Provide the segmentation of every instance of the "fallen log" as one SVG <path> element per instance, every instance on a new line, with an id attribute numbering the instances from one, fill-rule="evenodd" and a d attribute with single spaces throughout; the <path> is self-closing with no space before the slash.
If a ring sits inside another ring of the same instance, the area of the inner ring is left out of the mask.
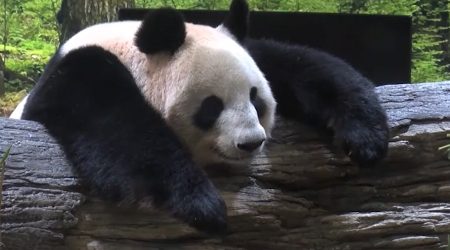
<path id="1" fill-rule="evenodd" d="M 437 148 L 450 142 L 446 135 L 450 130 L 450 81 L 437 84 L 389 85 L 376 88 L 389 117 L 392 135 L 388 157 L 378 167 L 368 169 L 356 167 L 344 156 L 325 143 L 314 131 L 295 122 L 278 119 L 273 138 L 265 150 L 248 169 L 215 170 L 210 174 L 227 202 L 230 228 L 226 236 L 213 238 L 197 232 L 160 211 L 144 211 L 134 208 L 123 208 L 88 196 L 69 166 L 58 146 L 41 125 L 33 122 L 0 118 L 0 154 L 12 145 L 11 154 L 7 161 L 4 179 L 0 226 L 4 249 L 88 249 L 92 250 L 145 249 L 385 249 L 442 249 L 446 247 L 450 228 L 450 162 L 444 152 Z"/>

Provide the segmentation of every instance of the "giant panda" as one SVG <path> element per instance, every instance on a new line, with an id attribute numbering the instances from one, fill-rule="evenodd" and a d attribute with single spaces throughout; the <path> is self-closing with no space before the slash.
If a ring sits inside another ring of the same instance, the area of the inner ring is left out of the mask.
<path id="1" fill-rule="evenodd" d="M 129 21 L 100 24 L 82 30 L 60 47 L 48 64 L 36 86 L 13 113 L 12 117 L 37 121 L 43 124 L 62 147 L 75 171 L 90 190 L 105 199 L 121 203 L 145 206 L 149 204 L 164 209 L 177 218 L 202 231 L 210 233 L 224 233 L 227 227 L 227 216 L 225 203 L 202 169 L 209 165 L 216 164 L 245 165 L 260 152 L 270 135 L 274 123 L 276 111 L 285 116 L 314 122 L 319 127 L 331 128 L 344 149 L 353 155 L 352 159 L 362 165 L 371 165 L 384 157 L 387 147 L 388 133 L 385 115 L 369 81 L 343 62 L 328 55 L 311 61 L 321 70 L 308 72 L 301 70 L 301 54 L 296 46 L 290 51 L 287 45 L 265 41 L 254 41 L 246 37 L 248 9 L 246 0 L 233 0 L 228 15 L 217 28 L 184 22 L 183 17 L 174 9 L 161 9 L 150 12 L 143 21 Z M 278 68 L 267 61 L 273 58 L 288 68 Z M 302 84 L 309 79 L 324 80 L 324 84 Z M 297 57 L 283 54 L 295 51 Z"/>

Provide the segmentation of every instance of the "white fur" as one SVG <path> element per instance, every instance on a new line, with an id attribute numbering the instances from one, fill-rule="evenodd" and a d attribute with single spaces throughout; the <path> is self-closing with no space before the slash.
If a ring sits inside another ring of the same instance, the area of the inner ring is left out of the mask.
<path id="1" fill-rule="evenodd" d="M 146 55 L 140 52 L 134 44 L 134 35 L 139 28 L 140 22 L 136 21 L 128 21 L 95 25 L 79 32 L 62 46 L 59 52 L 62 56 L 74 49 L 88 45 L 98 45 L 114 53 L 132 73 L 147 100 L 159 111 L 191 151 L 198 162 L 204 164 L 219 162 L 240 162 L 244 159 L 250 159 L 254 154 L 244 152 L 236 147 L 237 144 L 264 139 L 269 135 L 274 122 L 275 102 L 268 84 L 263 75 L 247 52 L 237 43 L 223 27 L 214 28 L 202 25 L 186 24 L 187 37 L 185 42 L 173 56 L 165 53 L 161 53 L 154 55 Z M 221 114 L 214 127 L 206 132 L 194 126 L 192 117 L 198 109 L 203 99 L 211 95 L 216 95 L 224 101 L 225 109 Z M 250 102 L 249 95 L 251 87 L 257 87 L 258 96 L 263 99 L 266 106 L 266 113 L 259 122 L 254 106 Z"/>

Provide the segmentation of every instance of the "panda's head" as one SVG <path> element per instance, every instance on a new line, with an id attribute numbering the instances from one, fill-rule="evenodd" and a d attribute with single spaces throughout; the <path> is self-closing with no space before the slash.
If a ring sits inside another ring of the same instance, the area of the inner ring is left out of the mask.
<path id="1" fill-rule="evenodd" d="M 149 15 L 142 23 L 136 35 L 135 43 L 139 50 L 147 55 L 150 71 L 155 72 L 151 76 L 150 88 L 144 87 L 144 95 L 159 108 L 168 123 L 179 136 L 192 153 L 195 160 L 203 165 L 218 163 L 245 164 L 260 151 L 267 140 L 274 122 L 275 101 L 267 81 L 251 57 L 239 43 L 246 36 L 248 9 L 247 3 L 243 0 L 234 0 L 231 5 L 230 11 L 224 22 L 217 28 L 201 25 L 185 23 L 179 13 L 171 9 L 159 10 Z"/>

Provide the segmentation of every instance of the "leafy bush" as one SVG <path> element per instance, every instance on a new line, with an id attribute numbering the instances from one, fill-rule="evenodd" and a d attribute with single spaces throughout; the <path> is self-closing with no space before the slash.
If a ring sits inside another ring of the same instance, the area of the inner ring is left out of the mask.
<path id="1" fill-rule="evenodd" d="M 0 21 L 1 25 L 0 40 L 2 44 L 0 51 L 5 62 L 6 71 L 5 74 L 6 80 L 5 84 L 6 94 L 0 97 L 0 115 L 8 115 L 31 87 L 41 74 L 46 64 L 58 45 L 58 33 L 55 16 L 56 12 L 56 8 L 59 4 L 60 0 L 9 0 L 0 3 Z"/>
<path id="2" fill-rule="evenodd" d="M 13 47 L 11 46 L 7 47 L 8 51 L 8 59 L 6 62 L 6 68 L 11 71 L 18 73 L 23 76 L 35 80 L 39 77 L 43 70 L 50 57 L 54 52 L 56 48 L 50 44 L 39 41 L 33 41 L 23 40 L 18 47 Z"/>

